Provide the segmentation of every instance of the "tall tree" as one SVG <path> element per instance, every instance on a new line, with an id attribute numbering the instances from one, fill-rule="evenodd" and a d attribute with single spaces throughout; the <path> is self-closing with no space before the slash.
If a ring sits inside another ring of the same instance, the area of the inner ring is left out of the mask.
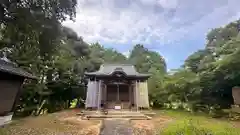
<path id="1" fill-rule="evenodd" d="M 1 52 L 7 52 L 9 59 L 17 63 L 18 65 L 39 77 L 38 82 L 26 82 L 24 86 L 24 92 L 21 98 L 21 101 L 18 107 L 25 112 L 29 110 L 35 114 L 38 114 L 43 106 L 49 106 L 57 103 L 64 104 L 68 102 L 72 99 L 72 87 L 82 88 L 79 84 L 81 78 L 77 77 L 78 73 L 74 68 L 77 62 L 81 60 L 86 53 L 84 48 L 88 48 L 87 44 L 70 29 L 61 26 L 61 22 L 69 18 L 74 20 L 77 2 L 76 0 L 50 0 L 52 1 L 44 0 L 4 0 L 0 2 L 0 21 L 1 31 L 0 46 Z M 66 49 L 66 45 L 71 51 Z M 51 106 L 46 108 L 51 109 Z"/>
<path id="2" fill-rule="evenodd" d="M 144 47 L 143 45 L 137 44 L 138 45 L 134 46 L 133 50 L 131 51 L 129 59 L 130 63 L 133 63 L 138 71 L 144 73 L 148 73 L 150 71 L 156 70 L 162 73 L 165 73 L 166 71 L 166 65 L 165 61 L 162 56 L 157 53 L 158 52 L 151 51 Z"/>
<path id="3" fill-rule="evenodd" d="M 148 85 L 150 100 L 153 104 L 157 104 L 158 101 L 159 103 L 159 93 L 163 90 L 162 87 L 163 83 L 163 79 L 165 75 L 166 71 L 166 65 L 165 61 L 162 56 L 158 53 L 153 51 L 151 51 L 144 47 L 143 45 L 142 45 L 139 44 L 135 45 L 130 53 L 130 55 L 128 61 L 134 65 L 135 65 L 137 71 L 141 73 L 150 73 L 151 75 L 151 76 L 148 81 Z"/>
<path id="4" fill-rule="evenodd" d="M 199 50 L 191 55 L 189 56 L 188 57 L 185 61 L 184 63 L 184 67 L 191 70 L 191 71 L 196 73 L 200 71 L 199 70 L 206 64 L 206 59 L 209 57 L 211 57 L 211 51 L 207 49 L 203 50 Z"/>

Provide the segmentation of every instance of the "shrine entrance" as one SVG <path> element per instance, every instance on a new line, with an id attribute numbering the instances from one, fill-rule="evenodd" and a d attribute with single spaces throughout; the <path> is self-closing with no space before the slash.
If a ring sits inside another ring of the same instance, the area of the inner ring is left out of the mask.
<path id="1" fill-rule="evenodd" d="M 121 109 L 129 109 L 133 103 L 130 101 L 134 101 L 130 99 L 132 99 L 134 98 L 132 93 L 132 89 L 130 89 L 130 86 L 126 84 L 109 84 L 108 86 L 107 84 L 106 93 L 106 100 L 108 109 L 116 109 L 115 106 L 120 106 Z"/>

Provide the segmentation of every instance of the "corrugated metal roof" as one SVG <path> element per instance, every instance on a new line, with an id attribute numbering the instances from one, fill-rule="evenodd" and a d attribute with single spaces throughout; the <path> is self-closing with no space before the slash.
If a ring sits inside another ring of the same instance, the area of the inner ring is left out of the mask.
<path id="1" fill-rule="evenodd" d="M 6 61 L 7 60 L 0 59 L 0 72 L 3 72 L 15 75 L 20 76 L 27 78 L 35 79 L 38 77 L 36 77 L 20 68 L 17 67 L 14 63 Z"/>
<path id="2" fill-rule="evenodd" d="M 124 72 L 127 76 L 151 76 L 148 74 L 142 74 L 137 72 L 134 66 L 135 65 L 129 64 L 103 64 L 101 65 L 99 70 L 95 72 L 90 72 L 85 74 L 88 75 L 110 75 L 114 72 L 116 71 L 120 71 Z"/>

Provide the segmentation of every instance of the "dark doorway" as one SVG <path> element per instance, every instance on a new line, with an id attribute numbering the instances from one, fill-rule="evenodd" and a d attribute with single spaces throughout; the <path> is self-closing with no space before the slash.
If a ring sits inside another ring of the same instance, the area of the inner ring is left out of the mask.
<path id="1" fill-rule="evenodd" d="M 118 90 L 117 85 L 107 85 L 107 90 L 106 95 L 107 93 L 107 101 L 110 102 L 116 102 L 117 100 L 117 95 L 118 97 L 117 93 L 118 95 Z"/>
<path id="2" fill-rule="evenodd" d="M 106 99 L 108 104 L 108 108 L 114 109 L 113 108 L 115 107 L 113 106 L 119 105 L 123 108 L 128 108 L 128 107 L 130 104 L 130 96 L 129 85 L 123 84 L 108 84 L 107 86 Z"/>

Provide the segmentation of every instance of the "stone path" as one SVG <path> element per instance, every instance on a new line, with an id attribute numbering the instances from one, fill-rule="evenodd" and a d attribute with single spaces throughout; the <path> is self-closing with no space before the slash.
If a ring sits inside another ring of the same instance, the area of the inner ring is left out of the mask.
<path id="1" fill-rule="evenodd" d="M 104 120 L 103 121 L 103 128 L 100 134 L 101 135 L 131 135 L 133 134 L 133 130 L 129 119 L 106 119 Z"/>

